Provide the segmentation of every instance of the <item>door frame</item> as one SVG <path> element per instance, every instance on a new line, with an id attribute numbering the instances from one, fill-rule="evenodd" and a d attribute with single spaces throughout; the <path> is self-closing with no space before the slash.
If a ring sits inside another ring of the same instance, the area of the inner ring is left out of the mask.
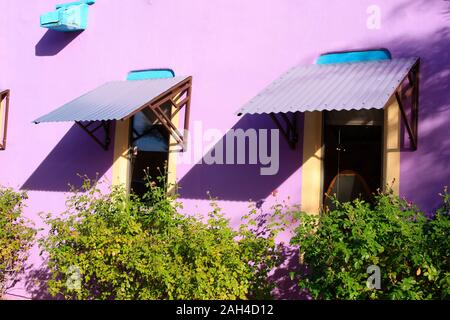
<path id="1" fill-rule="evenodd" d="M 324 192 L 323 188 L 324 172 L 324 113 L 320 111 L 305 112 L 304 121 L 303 148 L 301 196 L 301 207 L 302 211 L 312 214 L 319 214 L 323 208 L 323 198 Z M 400 191 L 400 164 L 401 142 L 401 119 L 400 108 L 394 95 L 393 94 L 384 108 L 383 150 L 382 185 L 385 192 L 389 187 L 397 196 Z"/>

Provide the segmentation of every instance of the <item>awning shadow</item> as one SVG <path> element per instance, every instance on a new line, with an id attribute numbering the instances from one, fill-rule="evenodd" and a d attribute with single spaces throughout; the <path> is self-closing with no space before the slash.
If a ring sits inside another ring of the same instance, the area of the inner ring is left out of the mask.
<path id="1" fill-rule="evenodd" d="M 311 300 L 311 297 L 307 290 L 301 289 L 298 284 L 300 278 L 307 274 L 307 267 L 299 262 L 299 248 L 288 245 L 282 247 L 283 264 L 275 269 L 272 275 L 269 276 L 269 280 L 277 286 L 272 293 L 277 300 Z"/>
<path id="2" fill-rule="evenodd" d="M 48 30 L 36 45 L 35 48 L 35 52 L 36 56 L 55 56 L 60 52 L 79 36 L 83 31 L 67 32 L 61 32 L 52 30 Z"/>
<path id="3" fill-rule="evenodd" d="M 213 150 L 219 145 L 225 145 L 225 134 L 220 141 L 203 156 L 202 161 L 193 166 L 189 172 L 179 181 L 180 192 L 180 197 L 184 199 L 201 199 L 208 200 L 210 196 L 220 200 L 237 201 L 259 201 L 265 199 L 302 166 L 302 151 L 303 147 L 301 142 L 299 142 L 295 150 L 290 148 L 285 138 L 280 133 L 279 146 L 279 170 L 277 174 L 273 175 L 261 175 L 260 169 L 265 166 L 259 164 L 255 165 L 249 164 L 215 164 L 209 165 L 205 163 L 205 155 Z M 232 130 L 239 129 L 247 130 L 248 129 L 277 129 L 271 118 L 267 114 L 261 115 L 247 115 L 240 119 L 232 128 Z M 300 141 L 302 141 L 303 123 L 303 116 L 301 115 L 298 120 L 299 132 Z M 235 157 L 237 146 L 235 143 Z M 268 153 L 271 154 L 270 147 Z M 225 148 L 223 154 L 226 155 Z M 245 151 L 248 152 L 248 146 Z"/>
<path id="4" fill-rule="evenodd" d="M 83 182 L 79 175 L 87 176 L 90 178 L 102 177 L 111 166 L 113 157 L 113 151 L 111 147 L 108 152 L 103 149 L 77 125 L 74 125 L 66 134 L 45 159 L 21 187 L 22 190 L 46 191 L 66 192 L 70 190 L 69 185 L 79 188 Z"/>
<path id="5" fill-rule="evenodd" d="M 412 35 L 394 41 L 387 45 L 395 57 L 410 56 L 420 56 L 421 62 L 418 143 L 418 150 L 413 152 L 403 146 L 401 158 L 401 194 L 405 196 L 427 212 L 432 212 L 441 205 L 441 200 L 438 194 L 444 186 L 449 184 L 450 178 L 449 162 L 450 158 L 450 141 L 444 133 L 448 132 L 450 109 L 450 67 L 442 61 L 449 61 L 450 37 L 450 28 L 442 28 L 434 31 L 433 36 L 423 38 Z M 402 143 L 409 147 L 409 141 L 406 131 L 402 124 Z M 428 2 L 422 1 L 417 4 L 428 5 Z"/>

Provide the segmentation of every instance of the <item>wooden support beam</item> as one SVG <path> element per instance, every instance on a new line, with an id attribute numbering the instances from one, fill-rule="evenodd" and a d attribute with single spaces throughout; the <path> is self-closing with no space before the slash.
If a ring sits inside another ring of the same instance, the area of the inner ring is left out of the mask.
<path id="1" fill-rule="evenodd" d="M 1 136 L 0 145 L 0 150 L 5 150 L 6 148 L 7 135 L 8 121 L 9 108 L 10 92 L 9 90 L 4 90 L 6 91 L 0 92 L 0 131 L 1 129 L 0 138 Z"/>
<path id="2" fill-rule="evenodd" d="M 281 113 L 281 118 L 284 120 L 285 126 L 282 124 L 275 113 L 270 113 L 270 115 L 272 119 L 285 138 L 288 142 L 290 147 L 293 149 L 295 149 L 298 142 L 297 118 L 297 113 L 294 113 L 291 120 L 285 113 Z"/>
<path id="3" fill-rule="evenodd" d="M 91 138 L 105 150 L 108 150 L 111 141 L 110 134 L 110 129 L 111 121 L 101 121 L 101 122 L 97 127 L 93 129 L 89 129 L 89 127 L 95 122 L 91 120 L 88 124 L 84 124 L 80 121 L 76 121 L 76 124 L 80 126 Z M 100 128 L 104 128 L 104 137 L 103 141 L 94 134 Z"/>
<path id="4" fill-rule="evenodd" d="M 412 149 L 415 150 L 417 150 L 417 146 L 415 137 L 413 132 L 411 128 L 410 122 L 407 117 L 402 100 L 397 90 L 395 94 L 397 101 L 398 105 L 401 112 L 402 118 L 406 128 L 412 145 Z"/>
<path id="5" fill-rule="evenodd" d="M 192 88 L 192 80 L 190 77 L 186 83 L 186 81 L 172 91 L 171 93 L 150 102 L 146 110 L 150 110 L 157 119 L 181 147 L 183 152 L 187 150 L 187 136 L 189 128 L 190 108 Z M 172 121 L 183 107 L 185 111 L 184 128 L 184 135 L 178 130 L 178 126 Z M 160 107 L 169 101 L 175 110 L 168 116 Z M 184 99 L 180 101 L 177 100 L 184 95 L 187 95 Z"/>

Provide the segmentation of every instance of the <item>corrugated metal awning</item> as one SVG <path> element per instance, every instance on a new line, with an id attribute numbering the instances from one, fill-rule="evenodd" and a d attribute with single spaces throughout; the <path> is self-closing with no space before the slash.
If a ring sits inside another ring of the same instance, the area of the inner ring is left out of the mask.
<path id="1" fill-rule="evenodd" d="M 33 123 L 75 121 L 79 122 L 86 121 L 96 121 L 119 120 L 127 119 L 147 106 L 148 104 L 169 92 L 190 78 L 191 77 L 176 77 L 172 78 L 156 79 L 132 81 L 119 81 L 107 83 L 93 90 L 49 113 L 34 120 Z"/>
<path id="2" fill-rule="evenodd" d="M 360 62 L 334 64 L 299 66 L 293 68 L 276 80 L 238 111 L 238 115 L 246 114 L 281 113 L 332 110 L 358 110 L 375 108 L 382 109 L 412 69 L 418 62 L 418 58 L 403 58 L 400 59 Z"/>
<path id="3" fill-rule="evenodd" d="M 184 132 L 188 130 L 192 77 L 188 76 L 179 77 L 150 79 L 146 80 L 123 81 L 109 82 L 93 90 L 49 113 L 33 121 L 34 123 L 74 121 L 83 129 L 99 144 L 106 150 L 110 143 L 110 124 L 112 120 L 125 120 L 142 111 L 145 116 L 150 118 L 153 124 L 160 123 L 183 149 L 186 150 L 186 140 L 184 135 L 178 130 L 177 125 L 172 122 L 173 117 L 185 106 Z M 104 137 L 100 138 L 97 132 L 100 128 L 104 129 Z M 169 102 L 169 112 L 162 106 Z"/>

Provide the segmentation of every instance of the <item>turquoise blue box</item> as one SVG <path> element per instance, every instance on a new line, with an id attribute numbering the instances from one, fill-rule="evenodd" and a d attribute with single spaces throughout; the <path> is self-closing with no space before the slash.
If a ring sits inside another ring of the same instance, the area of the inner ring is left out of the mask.
<path id="1" fill-rule="evenodd" d="M 89 6 L 96 2 L 93 0 L 87 1 L 80 1 L 57 5 L 55 11 L 50 12 L 42 14 L 40 18 L 40 23 L 41 27 L 46 28 L 57 31 L 67 32 L 80 31 L 85 30 L 87 27 Z"/>

